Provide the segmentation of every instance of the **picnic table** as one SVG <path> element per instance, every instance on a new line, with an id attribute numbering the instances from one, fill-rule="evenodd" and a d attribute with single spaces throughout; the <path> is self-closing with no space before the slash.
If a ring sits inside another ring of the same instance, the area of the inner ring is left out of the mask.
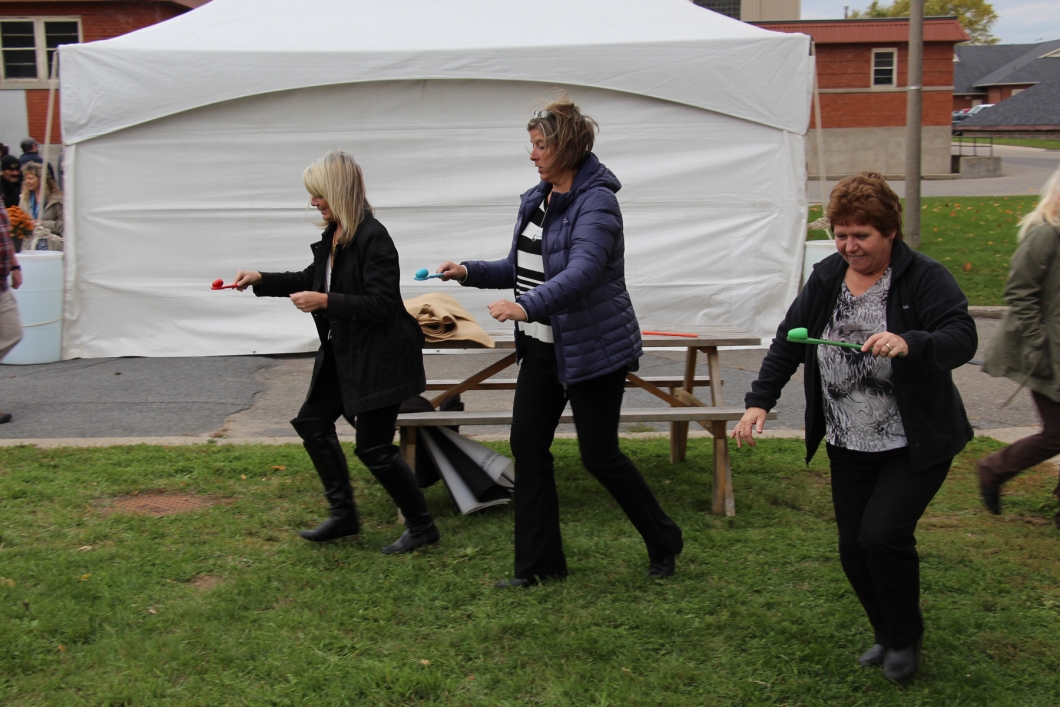
<path id="1" fill-rule="evenodd" d="M 627 374 L 627 387 L 638 387 L 667 402 L 671 408 L 623 409 L 621 417 L 622 422 L 667 421 L 670 425 L 670 462 L 683 461 L 686 456 L 689 424 L 694 421 L 712 434 L 714 448 L 714 513 L 735 514 L 726 430 L 726 422 L 742 417 L 743 406 L 725 406 L 718 348 L 722 346 L 758 346 L 761 342 L 759 337 L 725 324 L 710 325 L 660 325 L 649 328 L 642 337 L 644 349 L 679 347 L 685 349 L 684 373 L 680 376 L 641 376 L 632 372 Z M 462 380 L 429 380 L 427 390 L 438 392 L 429 400 L 436 409 L 447 398 L 472 390 L 514 390 L 517 379 L 493 377 L 516 363 L 514 335 L 495 338 L 497 350 L 511 350 L 508 354 Z M 410 413 L 399 416 L 402 449 L 413 464 L 416 451 L 415 428 L 426 425 L 511 424 L 511 412 L 441 412 L 433 413 Z M 426 344 L 431 349 L 480 350 L 486 347 L 466 341 L 445 341 Z M 696 376 L 697 357 L 701 352 L 706 357 L 708 376 Z M 695 395 L 695 387 L 710 387 L 710 404 L 700 401 Z M 560 422 L 570 422 L 572 418 L 567 413 Z"/>

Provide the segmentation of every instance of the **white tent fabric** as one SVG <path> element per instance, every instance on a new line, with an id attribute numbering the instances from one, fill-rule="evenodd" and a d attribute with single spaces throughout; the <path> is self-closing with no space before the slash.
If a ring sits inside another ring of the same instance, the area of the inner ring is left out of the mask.
<path id="1" fill-rule="evenodd" d="M 207 288 L 216 276 L 230 280 L 236 269 L 289 270 L 309 264 L 308 244 L 319 237 L 301 180 L 302 168 L 334 146 L 352 152 L 364 168 L 370 200 L 399 247 L 409 297 L 446 287 L 494 334 L 510 329 L 489 319 L 484 306 L 507 293 L 481 292 L 435 281 L 415 283 L 411 274 L 446 259 L 499 258 L 507 253 L 519 195 L 537 180 L 524 148 L 531 104 L 554 87 L 562 88 L 603 126 L 595 151 L 624 183 L 619 198 L 625 216 L 627 281 L 640 321 L 647 326 L 725 322 L 770 335 L 797 289 L 805 221 L 804 144 L 811 95 L 812 61 L 806 36 L 765 32 L 677 0 L 546 0 L 528 5 L 506 0 L 216 0 L 183 16 L 113 40 L 62 47 L 63 125 L 67 143 L 68 255 L 64 357 L 209 355 L 290 352 L 316 348 L 313 323 L 286 302 Z"/>

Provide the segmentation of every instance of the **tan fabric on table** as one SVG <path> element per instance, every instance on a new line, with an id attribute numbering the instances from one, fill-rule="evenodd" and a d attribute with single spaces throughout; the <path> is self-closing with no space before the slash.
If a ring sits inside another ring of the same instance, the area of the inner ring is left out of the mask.
<path id="1" fill-rule="evenodd" d="M 434 292 L 404 301 L 405 308 L 418 322 L 424 334 L 427 343 L 449 341 L 472 341 L 488 348 L 495 348 L 495 342 L 458 301 L 449 295 L 438 292 Z"/>
<path id="2" fill-rule="evenodd" d="M 22 339 L 22 330 L 18 306 L 12 290 L 8 290 L 0 294 L 0 362 L 17 343 Z"/>

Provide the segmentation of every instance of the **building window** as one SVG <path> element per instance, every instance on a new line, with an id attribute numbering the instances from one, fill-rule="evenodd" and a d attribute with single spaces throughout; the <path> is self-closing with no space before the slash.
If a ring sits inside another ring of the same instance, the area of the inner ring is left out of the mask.
<path id="1" fill-rule="evenodd" d="M 29 18 L 7 19 L 0 21 L 0 47 L 2 51 L 2 78 L 3 82 L 16 81 L 42 81 L 49 78 L 56 50 L 60 45 L 80 43 L 80 23 L 77 18 L 50 17 L 46 18 Z"/>
<path id="2" fill-rule="evenodd" d="M 741 0 L 694 0 L 695 4 L 715 12 L 737 20 L 741 20 Z"/>
<path id="3" fill-rule="evenodd" d="M 892 49 L 874 49 L 872 55 L 872 87 L 891 87 L 896 86 L 896 50 Z"/>

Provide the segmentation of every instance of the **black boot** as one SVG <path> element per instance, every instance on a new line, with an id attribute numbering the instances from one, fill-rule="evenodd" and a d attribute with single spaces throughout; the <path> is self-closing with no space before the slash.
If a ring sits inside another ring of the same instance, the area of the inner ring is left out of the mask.
<path id="1" fill-rule="evenodd" d="M 354 500 L 347 463 L 336 433 L 334 424 L 318 418 L 295 418 L 291 423 L 302 439 L 305 448 L 323 484 L 325 496 L 329 504 L 329 518 L 314 530 L 299 531 L 300 536 L 312 542 L 324 542 L 358 534 L 360 529 L 358 512 Z"/>
<path id="2" fill-rule="evenodd" d="M 422 546 L 437 543 L 441 536 L 429 513 L 426 501 L 413 473 L 395 445 L 384 445 L 364 450 L 356 450 L 356 454 L 390 495 L 404 516 L 407 530 L 398 540 L 382 549 L 385 554 L 395 554 L 409 552 Z"/>

